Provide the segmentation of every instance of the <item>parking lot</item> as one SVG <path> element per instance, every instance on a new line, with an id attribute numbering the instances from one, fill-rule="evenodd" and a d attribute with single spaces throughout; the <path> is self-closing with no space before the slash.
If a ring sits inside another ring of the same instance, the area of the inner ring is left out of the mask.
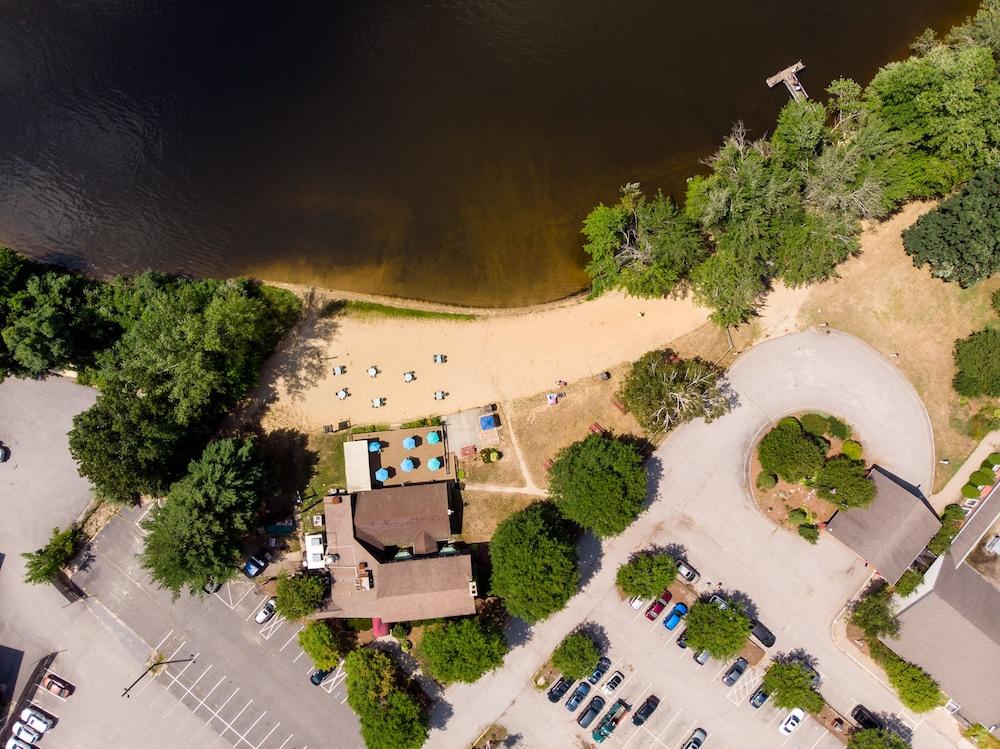
<path id="1" fill-rule="evenodd" d="M 313 666 L 296 641 L 301 626 L 276 614 L 264 624 L 257 624 L 253 617 L 268 598 L 257 584 L 241 576 L 223 585 L 216 593 L 199 599 L 183 595 L 175 601 L 148 581 L 136 558 L 144 534 L 139 524 L 145 512 L 137 508 L 121 513 L 94 543 L 95 563 L 73 579 L 143 638 L 150 650 L 166 661 L 183 661 L 166 665 L 135 687 L 129 698 L 161 713 L 170 723 L 171 731 L 192 741 L 213 732 L 238 749 L 306 749 L 310 746 L 362 747 L 356 717 L 347 705 L 343 672 L 334 672 L 318 688 L 309 681 Z"/>

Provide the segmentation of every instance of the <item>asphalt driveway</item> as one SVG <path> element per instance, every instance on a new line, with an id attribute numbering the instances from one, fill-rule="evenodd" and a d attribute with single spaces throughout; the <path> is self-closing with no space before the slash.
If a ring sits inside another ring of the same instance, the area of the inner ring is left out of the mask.
<path id="1" fill-rule="evenodd" d="M 775 419 L 794 411 L 815 409 L 837 414 L 853 424 L 872 459 L 916 486 L 931 487 L 934 447 L 926 412 L 912 387 L 893 365 L 860 341 L 837 331 L 811 330 L 764 342 L 740 358 L 730 370 L 730 381 L 739 398 L 739 407 L 710 425 L 699 421 L 682 426 L 660 447 L 650 463 L 652 501 L 647 511 L 622 535 L 584 553 L 586 586 L 561 612 L 529 631 L 527 641 L 512 650 L 503 669 L 472 686 L 451 687 L 438 715 L 449 717 L 445 731 L 433 730 L 429 746 L 450 747 L 470 741 L 496 719 L 514 733 L 533 734 L 525 720 L 538 711 L 524 709 L 522 701 L 538 699 L 529 678 L 565 634 L 584 620 L 602 625 L 612 648 L 627 648 L 632 635 L 610 610 L 623 606 L 614 590 L 615 570 L 633 551 L 653 545 L 679 545 L 701 574 L 702 591 L 717 587 L 746 597 L 778 638 L 773 652 L 803 649 L 815 658 L 824 678 L 822 693 L 835 708 L 846 713 L 859 701 L 877 712 L 893 713 L 912 729 L 916 749 L 950 746 L 951 742 L 918 717 L 908 715 L 891 692 L 833 644 L 829 625 L 848 599 L 864 584 L 871 572 L 855 554 L 829 536 L 812 546 L 763 518 L 747 494 L 745 465 L 754 436 Z M 711 733 L 707 747 L 740 746 L 746 729 L 740 723 L 710 712 L 689 715 Z M 683 703 L 684 673 L 665 664 L 649 687 L 669 704 Z"/>

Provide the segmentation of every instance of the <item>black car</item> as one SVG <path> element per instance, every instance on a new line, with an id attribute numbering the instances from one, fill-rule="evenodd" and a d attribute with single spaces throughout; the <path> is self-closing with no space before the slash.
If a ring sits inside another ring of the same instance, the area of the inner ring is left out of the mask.
<path id="1" fill-rule="evenodd" d="M 573 684 L 573 680 L 566 678 L 560 678 L 550 689 L 548 693 L 548 698 L 550 702 L 557 703 L 563 698 Z"/>
<path id="2" fill-rule="evenodd" d="M 312 684 L 317 686 L 321 685 L 324 680 L 328 677 L 331 671 L 328 670 L 316 669 L 309 678 Z"/>
<path id="3" fill-rule="evenodd" d="M 202 587 L 203 592 L 209 595 L 211 595 L 218 591 L 222 587 L 219 583 L 213 579 L 210 578 Z"/>
<path id="4" fill-rule="evenodd" d="M 638 708 L 633 716 L 632 721 L 634 725 L 639 726 L 644 724 L 657 708 L 660 703 L 659 698 L 651 694 Z"/>
<path id="5" fill-rule="evenodd" d="M 752 622 L 752 627 L 751 634 L 765 647 L 771 648 L 776 642 L 775 635 L 764 625 L 759 621 L 755 619 Z"/>
<path id="6" fill-rule="evenodd" d="M 738 681 L 745 671 L 748 665 L 748 663 L 745 658 L 739 657 L 726 673 L 723 679 L 723 683 L 727 686 L 732 686 Z"/>
<path id="7" fill-rule="evenodd" d="M 859 703 L 851 712 L 851 716 L 861 729 L 879 729 L 883 728 L 882 721 L 878 719 L 875 715 L 864 706 Z"/>
<path id="8" fill-rule="evenodd" d="M 587 707 L 577 720 L 581 728 L 588 728 L 590 724 L 594 721 L 606 704 L 604 699 L 600 696 L 595 696 L 590 702 Z"/>
<path id="9" fill-rule="evenodd" d="M 686 628 L 680 635 L 676 641 L 677 646 L 683 649 L 687 648 L 687 639 Z"/>
<path id="10" fill-rule="evenodd" d="M 610 668 L 611 662 L 607 657 L 601 657 L 592 673 L 588 678 L 589 684 L 596 685 L 601 680 L 608 670 Z"/>
<path id="11" fill-rule="evenodd" d="M 766 703 L 770 695 L 761 687 L 759 687 L 750 698 L 749 703 L 753 708 L 758 709 Z"/>
<path id="12" fill-rule="evenodd" d="M 566 708 L 571 712 L 577 709 L 589 693 L 591 686 L 585 681 L 581 681 L 577 688 L 566 702 Z"/>

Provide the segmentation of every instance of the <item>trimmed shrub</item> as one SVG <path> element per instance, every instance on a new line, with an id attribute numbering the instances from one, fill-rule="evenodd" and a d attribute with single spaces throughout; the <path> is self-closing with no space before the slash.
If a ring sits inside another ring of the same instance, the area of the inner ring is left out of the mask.
<path id="1" fill-rule="evenodd" d="M 841 420 L 831 416 L 827 418 L 829 435 L 842 440 L 848 439 L 852 435 L 852 430 L 848 424 Z"/>
<path id="2" fill-rule="evenodd" d="M 842 453 L 853 460 L 860 460 L 863 453 L 862 445 L 858 441 L 852 440 L 846 440 L 842 446 Z"/>
<path id="3" fill-rule="evenodd" d="M 965 514 L 962 508 L 956 504 L 950 504 L 945 507 L 941 517 L 941 527 L 927 545 L 928 550 L 938 556 L 942 555 L 949 547 L 961 528 L 965 518 Z"/>
<path id="4" fill-rule="evenodd" d="M 969 479 L 969 483 L 976 486 L 990 486 L 995 482 L 996 478 L 995 474 L 991 471 L 980 469 L 972 473 Z"/>
<path id="5" fill-rule="evenodd" d="M 595 667 L 600 657 L 600 652 L 597 646 L 589 636 L 580 632 L 568 634 L 552 654 L 552 665 L 565 676 L 574 679 L 582 679 L 589 675 Z"/>
<path id="6" fill-rule="evenodd" d="M 800 417 L 800 422 L 804 431 L 815 436 L 822 436 L 828 432 L 830 427 L 828 419 L 823 415 L 816 413 L 807 413 Z"/>
<path id="7" fill-rule="evenodd" d="M 762 467 L 766 472 L 774 474 L 789 482 L 797 482 L 807 477 L 815 475 L 823 464 L 824 451 L 814 438 L 804 432 L 800 423 L 795 418 L 784 418 L 764 436 L 758 446 L 758 456 Z"/>
<path id="8" fill-rule="evenodd" d="M 927 712 L 943 704 L 944 696 L 935 680 L 926 672 L 918 666 L 903 659 L 881 642 L 870 638 L 868 642 L 871 655 L 884 669 L 901 702 L 913 712 Z"/>
<path id="9" fill-rule="evenodd" d="M 961 492 L 962 496 L 966 498 L 973 499 L 978 498 L 980 494 L 980 490 L 977 486 L 970 484 L 966 484 L 961 488 Z"/>
<path id="10" fill-rule="evenodd" d="M 802 538 L 806 540 L 811 544 L 816 544 L 819 537 L 819 530 L 818 526 L 809 524 L 803 524 L 798 526 L 798 533 Z"/>
<path id="11" fill-rule="evenodd" d="M 869 506 L 875 497 L 876 489 L 874 482 L 867 475 L 867 470 L 863 463 L 851 459 L 843 454 L 826 462 L 817 475 L 815 483 L 819 496 L 844 508 Z"/>
<path id="12" fill-rule="evenodd" d="M 788 514 L 788 521 L 797 526 L 807 523 L 809 516 L 808 512 L 803 508 L 795 508 Z"/>
<path id="13" fill-rule="evenodd" d="M 993 466 L 1000 466 L 1000 452 L 994 452 L 989 455 L 987 459 Z"/>
<path id="14" fill-rule="evenodd" d="M 756 484 L 757 488 L 762 491 L 767 491 L 775 487 L 777 483 L 777 477 L 773 474 L 762 471 L 757 475 Z"/>
<path id="15" fill-rule="evenodd" d="M 986 329 L 972 334 L 966 338 L 955 342 L 954 357 L 958 371 L 953 380 L 953 389 L 961 395 L 972 397 L 984 395 L 996 397 L 1000 395 L 1000 330 Z"/>
<path id="16" fill-rule="evenodd" d="M 907 569 L 902 575 L 894 587 L 896 594 L 902 597 L 906 597 L 912 594 L 917 587 L 923 582 L 924 577 L 922 573 L 912 569 Z"/>

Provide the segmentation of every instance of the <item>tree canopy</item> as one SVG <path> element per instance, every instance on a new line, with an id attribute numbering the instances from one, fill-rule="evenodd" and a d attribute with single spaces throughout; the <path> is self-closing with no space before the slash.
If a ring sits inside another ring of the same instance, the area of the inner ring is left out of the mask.
<path id="1" fill-rule="evenodd" d="M 187 476 L 174 484 L 162 504 L 155 504 L 142 525 L 147 532 L 144 549 L 140 557 L 142 565 L 160 587 L 167 589 L 176 597 L 184 587 L 194 593 L 211 580 L 222 582 L 234 575 L 240 555 L 240 543 L 246 532 L 256 524 L 257 511 L 268 485 L 267 477 L 251 439 L 228 439 L 210 442 L 200 458 L 190 464 Z"/>
<path id="2" fill-rule="evenodd" d="M 292 620 L 298 620 L 316 611 L 323 602 L 325 595 L 325 587 L 322 579 L 315 575 L 302 574 L 293 576 L 282 574 L 278 578 L 276 593 L 276 611 L 287 619 Z"/>
<path id="3" fill-rule="evenodd" d="M 899 624 L 888 586 L 882 586 L 868 592 L 852 606 L 851 622 L 862 629 L 868 638 L 879 638 L 886 635 L 895 636 L 899 630 Z"/>
<path id="4" fill-rule="evenodd" d="M 646 473 L 641 456 L 635 446 L 604 434 L 591 434 L 583 440 L 564 448 L 558 453 L 550 470 L 549 494 L 559 511 L 563 516 L 603 538 L 621 533 L 637 518 L 646 496 Z"/>
<path id="5" fill-rule="evenodd" d="M 329 671 L 335 668 L 346 655 L 354 648 L 356 636 L 354 632 L 337 621 L 327 620 L 310 621 L 298 634 L 298 642 L 303 651 L 310 657 L 316 668 Z"/>
<path id="6" fill-rule="evenodd" d="M 591 637 L 582 632 L 575 632 L 566 636 L 553 652 L 552 661 L 553 667 L 565 677 L 576 680 L 582 679 L 590 675 L 596 666 L 600 657 L 600 651 Z"/>
<path id="7" fill-rule="evenodd" d="M 417 653 L 427 673 L 436 680 L 446 684 L 454 682 L 474 683 L 486 673 L 500 667 L 508 650 L 502 631 L 491 626 L 477 618 L 467 618 L 432 625 L 425 629 L 422 639 L 417 649 Z"/>
<path id="8" fill-rule="evenodd" d="M 825 703 L 822 697 L 812 686 L 814 675 L 802 662 L 786 659 L 772 662 L 763 678 L 762 687 L 770 696 L 776 707 L 790 709 L 798 707 L 815 714 L 821 711 Z"/>
<path id="9" fill-rule="evenodd" d="M 901 658 L 879 640 L 868 638 L 869 653 L 884 669 L 891 685 L 896 691 L 902 703 L 913 712 L 927 712 L 941 705 L 946 700 L 936 681 L 920 667 Z"/>
<path id="10" fill-rule="evenodd" d="M 869 506 L 875 498 L 876 488 L 873 481 L 867 474 L 868 470 L 863 462 L 852 459 L 846 455 L 838 455 L 824 463 L 816 476 L 815 484 L 819 496 L 844 508 Z"/>
<path id="11" fill-rule="evenodd" d="M 852 732 L 847 745 L 848 749 L 909 749 L 910 744 L 898 735 L 885 729 L 864 729 Z"/>
<path id="12" fill-rule="evenodd" d="M 77 552 L 80 541 L 80 534 L 78 529 L 72 526 L 64 530 L 53 528 L 49 540 L 46 545 L 35 552 L 27 552 L 20 554 L 25 560 L 25 582 L 33 584 L 50 583 L 56 579 L 60 570 L 70 562 Z"/>
<path id="13" fill-rule="evenodd" d="M 592 280 L 592 296 L 596 297 L 611 289 L 620 289 L 631 295 L 641 297 L 657 297 L 671 294 L 682 286 L 691 270 L 707 255 L 707 250 L 695 224 L 688 219 L 660 192 L 648 201 L 643 195 L 637 182 L 622 186 L 620 203 L 612 206 L 598 205 L 585 219 L 582 231 L 588 240 L 583 249 L 592 257 L 586 268 Z"/>
<path id="14" fill-rule="evenodd" d="M 972 334 L 966 338 L 955 342 L 954 358 L 958 370 L 953 380 L 953 387 L 958 394 L 969 397 L 985 396 L 1000 397 L 1000 330 L 986 329 Z"/>
<path id="15" fill-rule="evenodd" d="M 789 417 L 782 420 L 763 437 L 758 446 L 758 455 L 761 465 L 765 472 L 774 474 L 789 482 L 797 482 L 808 477 L 815 476 L 823 465 L 825 451 L 815 436 L 806 433 L 797 419 Z"/>
<path id="16" fill-rule="evenodd" d="M 705 650 L 712 656 L 719 659 L 729 658 L 740 652 L 746 642 L 751 630 L 751 621 L 736 605 L 729 605 L 725 609 L 710 602 L 698 601 L 693 604 L 687 616 L 686 627 L 687 643 L 696 650 Z"/>
<path id="17" fill-rule="evenodd" d="M 532 624 L 546 618 L 562 608 L 577 591 L 579 579 L 575 533 L 550 502 L 539 502 L 511 515 L 497 527 L 490 544 L 492 568 L 491 586 L 493 594 L 502 598 L 509 613 Z"/>
<path id="18" fill-rule="evenodd" d="M 698 418 L 711 422 L 731 409 L 731 398 L 724 370 L 717 366 L 699 358 L 681 359 L 672 350 L 659 350 L 646 353 L 631 366 L 617 395 L 644 429 L 652 433 L 669 430 L 682 423 Z"/>
<path id="19" fill-rule="evenodd" d="M 428 731 L 427 718 L 399 669 L 388 654 L 371 648 L 360 648 L 348 654 L 344 661 L 347 689 L 347 701 L 360 719 L 362 736 L 368 749 L 419 749 L 426 740 Z"/>
<path id="20" fill-rule="evenodd" d="M 645 552 L 636 554 L 627 562 L 619 567 L 616 578 L 617 586 L 628 596 L 637 596 L 648 599 L 654 598 L 675 581 L 678 569 L 676 560 L 669 554 L 662 552 Z"/>

